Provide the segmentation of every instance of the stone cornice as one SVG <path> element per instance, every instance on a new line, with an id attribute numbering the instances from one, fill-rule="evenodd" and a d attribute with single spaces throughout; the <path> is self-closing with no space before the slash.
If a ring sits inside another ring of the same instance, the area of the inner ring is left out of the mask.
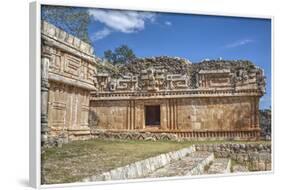
<path id="1" fill-rule="evenodd" d="M 88 90 L 95 91 L 96 89 L 94 85 L 81 80 L 82 81 L 75 79 L 67 78 L 63 76 L 55 74 L 56 73 L 49 73 L 49 81 L 53 81 L 55 82 L 62 83 L 73 86 L 81 88 Z"/>
<path id="2" fill-rule="evenodd" d="M 45 21 L 42 21 L 41 24 L 41 32 L 46 35 L 61 42 L 63 42 L 68 45 L 85 53 L 91 55 L 93 54 L 93 49 L 90 44 L 85 42 L 74 36 L 68 33 L 49 23 Z"/>
<path id="3" fill-rule="evenodd" d="M 240 129 L 239 130 L 235 129 L 226 129 L 218 131 L 219 130 L 211 129 L 202 129 L 190 130 L 172 129 L 160 129 L 154 130 L 150 128 L 146 128 L 144 129 L 138 129 L 137 132 L 141 132 L 146 133 L 144 132 L 161 133 L 171 133 L 176 132 L 174 133 L 187 132 L 189 133 L 192 132 L 198 133 L 203 132 L 258 132 L 262 130 L 260 128 L 256 128 Z M 128 132 L 126 133 L 134 132 L 133 130 L 129 130 L 111 129 L 103 130 L 103 131 L 115 133 L 113 132 Z M 97 133 L 99 132 L 97 129 Z M 94 130 L 93 132 L 95 132 Z"/>
<path id="4" fill-rule="evenodd" d="M 64 31 L 45 21 L 42 21 L 41 26 L 41 38 L 44 40 L 41 42 L 45 45 L 58 48 L 64 51 L 68 52 L 88 61 L 96 64 L 95 58 L 96 60 L 96 58 L 93 54 L 93 49 L 91 45 L 69 34 Z"/>
<path id="5" fill-rule="evenodd" d="M 176 98 L 186 98 L 207 97 L 231 97 L 252 96 L 261 97 L 263 93 L 258 90 L 254 89 L 247 89 L 235 90 L 234 88 L 230 88 L 228 89 L 208 89 L 200 90 L 196 89 L 171 91 L 146 92 L 92 92 L 91 95 L 91 100 L 127 100 L 148 99 L 155 99 Z"/>

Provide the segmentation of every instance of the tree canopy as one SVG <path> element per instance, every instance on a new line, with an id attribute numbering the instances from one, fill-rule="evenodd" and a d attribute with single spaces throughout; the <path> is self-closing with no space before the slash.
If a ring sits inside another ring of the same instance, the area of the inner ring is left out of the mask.
<path id="1" fill-rule="evenodd" d="M 87 8 L 71 7 L 63 6 L 59 6 L 43 5 L 41 11 L 41 18 L 54 25 L 86 42 L 89 43 L 90 41 L 88 30 L 88 28 L 90 21 L 90 16 Z"/>
<path id="2" fill-rule="evenodd" d="M 105 51 L 104 54 L 104 58 L 109 62 L 113 64 L 126 64 L 135 59 L 136 57 L 136 56 L 131 48 L 130 48 L 126 45 L 121 45 L 121 46 L 116 48 L 114 51 L 110 50 Z"/>

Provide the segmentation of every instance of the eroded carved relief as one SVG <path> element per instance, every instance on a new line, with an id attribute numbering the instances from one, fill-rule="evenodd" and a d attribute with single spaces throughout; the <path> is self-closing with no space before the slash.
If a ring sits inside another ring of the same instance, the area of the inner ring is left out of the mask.
<path id="1" fill-rule="evenodd" d="M 102 91 L 121 92 L 130 91 L 151 93 L 156 92 L 171 91 L 196 89 L 200 90 L 209 89 L 226 89 L 234 91 L 237 90 L 255 90 L 263 95 L 264 91 L 264 78 L 262 70 L 251 63 L 240 61 L 242 62 L 230 61 L 225 63 L 221 61 L 214 61 L 214 63 L 204 62 L 197 64 L 187 64 L 181 65 L 182 70 L 175 74 L 175 69 L 172 69 L 173 65 L 166 67 L 156 62 L 150 64 L 148 68 L 144 69 L 137 64 L 133 65 L 127 64 L 129 65 L 118 66 L 121 67 L 120 71 L 125 70 L 127 75 L 120 73 L 119 77 L 113 76 L 110 73 L 98 74 L 95 80 L 101 81 L 97 83 L 97 84 Z M 159 60 L 163 61 L 163 59 L 158 58 L 151 60 Z M 171 62 L 172 58 L 166 58 Z M 175 65 L 177 69 L 180 66 Z M 143 62 L 143 59 L 139 60 Z M 130 69 L 132 72 L 128 72 Z M 147 59 L 151 61 L 148 57 Z M 175 64 L 177 60 L 173 63 Z M 131 69 L 137 67 L 133 70 Z"/>
<path id="2" fill-rule="evenodd" d="M 96 62 L 95 56 L 91 55 L 91 47 L 87 44 L 76 38 L 70 35 L 66 38 L 65 32 L 48 23 L 44 22 L 42 24 L 42 74 L 42 110 L 42 135 L 46 141 L 53 141 L 50 139 L 56 139 L 62 137 L 67 139 L 75 138 L 75 136 L 90 135 L 89 122 L 89 113 L 90 91 L 95 91 L 98 81 L 94 81 L 94 74 L 96 74 L 96 70 L 95 66 Z M 49 130 L 44 130 L 46 128 Z"/>

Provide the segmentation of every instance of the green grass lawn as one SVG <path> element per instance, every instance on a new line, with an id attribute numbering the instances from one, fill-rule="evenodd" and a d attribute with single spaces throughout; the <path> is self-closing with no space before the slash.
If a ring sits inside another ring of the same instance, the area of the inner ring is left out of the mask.
<path id="1" fill-rule="evenodd" d="M 42 149 L 42 170 L 43 176 L 42 183 L 47 184 L 66 183 L 79 181 L 86 177 L 103 173 L 103 172 L 141 160 L 160 154 L 181 149 L 196 143 L 218 143 L 218 141 L 200 142 L 182 141 L 184 142 L 162 141 L 153 142 L 149 141 L 128 141 L 92 140 L 88 140 L 86 141 L 75 141 L 64 145 L 60 148 L 56 148 Z"/>

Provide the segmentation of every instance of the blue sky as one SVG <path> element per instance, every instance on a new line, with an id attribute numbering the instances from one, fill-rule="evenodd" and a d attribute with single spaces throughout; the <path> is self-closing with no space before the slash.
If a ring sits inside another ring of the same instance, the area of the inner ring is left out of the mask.
<path id="1" fill-rule="evenodd" d="M 232 60 L 238 59 L 249 60 L 264 69 L 266 78 L 266 93 L 261 99 L 260 104 L 260 108 L 269 108 L 271 105 L 271 21 L 268 19 L 262 19 L 231 17 L 211 16 L 183 14 L 140 12 L 94 9 L 90 9 L 91 21 L 89 28 L 90 37 L 97 56 L 102 57 L 104 51 L 109 49 L 113 50 L 120 45 L 125 44 L 132 48 L 138 57 L 142 57 L 161 56 L 161 55 L 182 57 L 194 62 L 198 62 L 204 59 L 218 59 L 220 58 Z"/>

